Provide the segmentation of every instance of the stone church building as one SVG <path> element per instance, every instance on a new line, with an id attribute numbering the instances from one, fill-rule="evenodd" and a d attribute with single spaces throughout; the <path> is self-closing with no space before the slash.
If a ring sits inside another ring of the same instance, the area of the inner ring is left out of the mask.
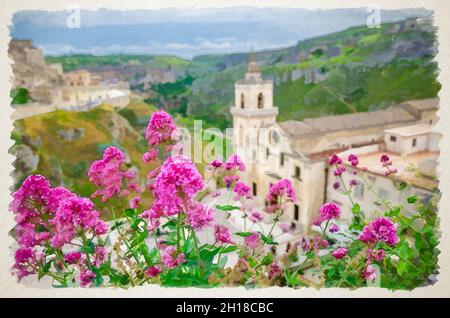
<path id="1" fill-rule="evenodd" d="M 273 81 L 263 79 L 256 60 L 256 55 L 252 53 L 245 78 L 235 83 L 234 89 L 235 97 L 234 105 L 230 109 L 233 119 L 233 151 L 242 157 L 248 168 L 242 177 L 252 188 L 256 203 L 262 207 L 270 184 L 284 177 L 292 180 L 298 199 L 283 217 L 285 222 L 290 222 L 296 233 L 304 233 L 310 229 L 311 222 L 318 213 L 320 206 L 325 202 L 335 201 L 347 208 L 341 198 L 337 197 L 330 185 L 333 181 L 333 173 L 327 162 L 330 155 L 351 150 L 362 152 L 368 156 L 383 152 L 395 154 L 402 160 L 415 153 L 420 153 L 422 161 L 436 161 L 438 152 L 437 144 L 438 136 L 432 129 L 437 117 L 438 99 L 433 99 L 407 102 L 382 110 L 360 113 L 305 119 L 301 121 L 291 120 L 277 123 L 278 108 L 273 103 Z M 404 153 L 393 144 L 386 145 L 386 136 L 390 133 L 405 134 L 401 127 L 410 135 L 414 135 L 416 128 L 419 135 L 431 135 L 427 140 L 433 140 L 433 146 L 428 147 L 428 141 L 421 149 Z M 431 182 L 422 192 L 431 193 L 435 184 Z M 403 177 L 400 170 L 398 177 Z M 372 200 L 366 196 L 365 200 Z"/>

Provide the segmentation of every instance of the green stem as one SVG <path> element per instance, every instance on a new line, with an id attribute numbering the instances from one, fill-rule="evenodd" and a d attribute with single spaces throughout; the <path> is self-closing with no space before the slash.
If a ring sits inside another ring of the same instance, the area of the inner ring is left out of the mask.
<path id="1" fill-rule="evenodd" d="M 181 213 L 178 213 L 177 220 L 177 254 L 180 253 L 181 248 L 180 244 L 181 232 L 181 217 L 182 219 Z"/>

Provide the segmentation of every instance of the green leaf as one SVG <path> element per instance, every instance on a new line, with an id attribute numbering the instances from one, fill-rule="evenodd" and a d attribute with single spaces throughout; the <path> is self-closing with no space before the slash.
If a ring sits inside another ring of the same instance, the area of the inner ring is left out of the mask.
<path id="1" fill-rule="evenodd" d="M 238 248 L 237 246 L 233 245 L 225 247 L 223 247 L 221 249 L 221 253 L 225 254 L 228 253 L 236 251 Z"/>
<path id="2" fill-rule="evenodd" d="M 385 216 L 389 217 L 393 217 L 398 215 L 400 212 L 400 208 L 398 207 L 394 209 L 392 209 L 389 211 L 385 213 Z"/>
<path id="3" fill-rule="evenodd" d="M 226 205 L 222 206 L 220 205 L 216 205 L 216 208 L 219 210 L 224 211 L 228 211 L 239 210 L 240 208 L 236 206 Z"/>
<path id="4" fill-rule="evenodd" d="M 134 209 L 126 209 L 124 212 L 124 216 L 134 219 L 136 215 L 136 210 Z"/>
<path id="5" fill-rule="evenodd" d="M 355 203 L 352 208 L 352 213 L 355 214 L 359 214 L 360 210 L 360 205 L 357 203 Z"/>
<path id="6" fill-rule="evenodd" d="M 410 204 L 412 204 L 416 202 L 418 200 L 416 195 L 411 195 L 413 196 L 409 196 L 407 199 L 407 202 Z"/>
<path id="7" fill-rule="evenodd" d="M 261 264 L 264 265 L 268 265 L 272 263 L 274 256 L 271 252 L 270 254 L 268 254 L 262 259 Z"/>
<path id="8" fill-rule="evenodd" d="M 235 235 L 243 237 L 247 237 L 253 234 L 250 232 L 237 232 L 233 234 L 235 234 Z"/>

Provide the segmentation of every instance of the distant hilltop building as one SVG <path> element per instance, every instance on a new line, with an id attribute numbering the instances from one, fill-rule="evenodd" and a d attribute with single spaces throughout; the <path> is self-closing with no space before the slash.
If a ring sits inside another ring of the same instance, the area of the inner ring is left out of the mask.
<path id="1" fill-rule="evenodd" d="M 367 173 L 375 185 L 375 192 L 398 203 L 402 198 L 390 197 L 394 194 L 392 182 L 385 177 L 380 168 L 379 156 L 385 153 L 391 157 L 399 171 L 395 178 L 406 181 L 411 185 L 402 195 L 417 194 L 421 200 L 430 200 L 433 191 L 437 186 L 435 167 L 439 152 L 438 143 L 440 135 L 431 129 L 437 120 L 438 99 L 431 99 L 411 101 L 377 111 L 305 119 L 301 121 L 291 120 L 277 123 L 278 108 L 273 105 L 273 82 L 262 78 L 254 55 L 252 53 L 245 78 L 235 83 L 235 101 L 231 109 L 233 120 L 233 139 L 234 151 L 244 159 L 248 167 L 243 178 L 252 188 L 256 200 L 263 204 L 270 184 L 284 178 L 292 179 L 298 199 L 284 216 L 284 221 L 290 221 L 299 233 L 309 229 L 312 221 L 317 215 L 320 207 L 323 203 L 333 201 L 351 211 L 349 203 L 331 187 L 335 180 L 327 159 L 333 154 L 340 154 L 344 157 L 352 152 L 361 156 L 361 167 L 365 165 L 369 167 Z M 356 190 L 360 202 L 364 211 L 370 212 L 376 208 L 372 194 L 361 183 Z M 351 215 L 346 214 L 342 217 L 349 219 Z"/>
<path id="2" fill-rule="evenodd" d="M 67 72 L 63 72 L 62 64 L 47 64 L 41 49 L 33 47 L 32 40 L 21 40 L 11 39 L 9 46 L 9 54 L 13 61 L 12 67 L 14 76 L 13 83 L 13 88 L 25 88 L 28 92 L 28 105 L 23 105 L 13 114 L 13 119 L 18 119 L 58 109 L 69 110 L 86 110 L 101 104 L 106 103 L 116 106 L 123 107 L 129 103 L 130 95 L 130 89 L 128 83 L 117 81 L 102 81 L 102 77 L 83 69 Z"/>

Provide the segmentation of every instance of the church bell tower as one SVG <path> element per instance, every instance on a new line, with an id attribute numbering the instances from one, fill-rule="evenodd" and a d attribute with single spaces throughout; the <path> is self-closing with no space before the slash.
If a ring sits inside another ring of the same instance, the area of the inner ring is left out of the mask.
<path id="1" fill-rule="evenodd" d="M 234 88 L 234 94 L 235 100 L 234 104 L 231 108 L 231 113 L 233 117 L 233 141 L 234 151 L 245 160 L 249 156 L 248 152 L 249 146 L 257 144 L 255 133 L 262 127 L 267 127 L 276 123 L 276 117 L 278 114 L 278 107 L 273 106 L 273 82 L 270 80 L 264 80 L 258 66 L 255 53 L 251 53 L 245 78 L 235 83 Z"/>

